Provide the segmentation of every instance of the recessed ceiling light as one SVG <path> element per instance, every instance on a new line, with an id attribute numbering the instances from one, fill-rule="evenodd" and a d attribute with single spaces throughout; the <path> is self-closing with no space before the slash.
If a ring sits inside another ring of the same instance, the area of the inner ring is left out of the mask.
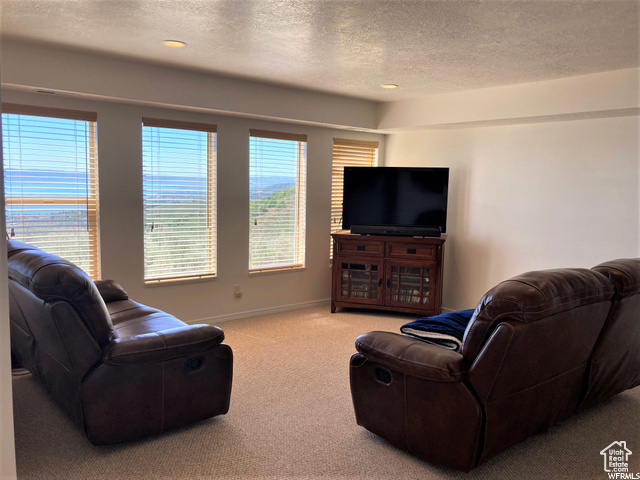
<path id="1" fill-rule="evenodd" d="M 181 41 L 175 40 L 166 40 L 163 42 L 165 46 L 177 48 L 180 48 L 186 46 L 186 43 Z"/>
<path id="2" fill-rule="evenodd" d="M 396 84 L 382 84 L 381 87 L 387 89 L 393 89 L 398 88 L 398 85 Z"/>

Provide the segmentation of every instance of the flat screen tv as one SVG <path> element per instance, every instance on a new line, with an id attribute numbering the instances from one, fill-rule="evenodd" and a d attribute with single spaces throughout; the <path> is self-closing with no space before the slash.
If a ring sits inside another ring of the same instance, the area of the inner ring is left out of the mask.
<path id="1" fill-rule="evenodd" d="M 344 167 L 343 229 L 356 233 L 403 235 L 439 236 L 446 232 L 449 167 Z"/>

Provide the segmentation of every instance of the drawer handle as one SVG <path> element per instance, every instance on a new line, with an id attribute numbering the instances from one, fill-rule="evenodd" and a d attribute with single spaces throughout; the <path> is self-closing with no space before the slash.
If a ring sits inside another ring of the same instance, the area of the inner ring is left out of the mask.
<path id="1" fill-rule="evenodd" d="M 378 287 L 379 287 L 381 286 L 383 282 L 382 277 L 380 280 L 379 278 Z"/>
<path id="2" fill-rule="evenodd" d="M 365 251 L 366 248 L 365 245 L 357 245 L 356 248 L 357 251 Z"/>
<path id="3" fill-rule="evenodd" d="M 407 248 L 407 254 L 416 254 L 416 248 Z"/>

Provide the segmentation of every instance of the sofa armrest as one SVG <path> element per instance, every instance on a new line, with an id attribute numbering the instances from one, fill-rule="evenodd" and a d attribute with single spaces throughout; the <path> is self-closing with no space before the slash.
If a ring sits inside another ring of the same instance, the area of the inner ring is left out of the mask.
<path id="1" fill-rule="evenodd" d="M 104 363 L 115 365 L 137 364 L 157 362 L 200 353 L 218 345 L 224 340 L 224 332 L 218 327 L 203 324 L 201 325 L 190 325 L 149 333 L 115 339 L 104 348 L 103 359 Z"/>
<path id="2" fill-rule="evenodd" d="M 453 383 L 462 381 L 466 371 L 463 360 L 463 356 L 459 353 L 406 336 L 389 332 L 373 331 L 360 336 L 356 340 L 356 349 L 363 355 L 368 358 L 400 372 L 438 382 Z"/>

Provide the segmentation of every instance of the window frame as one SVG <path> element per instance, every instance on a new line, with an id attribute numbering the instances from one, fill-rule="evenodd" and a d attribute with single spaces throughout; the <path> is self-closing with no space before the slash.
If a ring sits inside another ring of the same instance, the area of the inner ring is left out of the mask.
<path id="1" fill-rule="evenodd" d="M 143 139 L 142 152 L 143 196 L 143 226 L 144 230 L 143 263 L 143 279 L 145 286 L 150 286 L 171 283 L 180 283 L 214 279 L 218 276 L 217 267 L 217 125 L 205 123 L 150 117 L 142 117 L 141 135 Z M 206 244 L 207 258 L 205 262 L 207 266 L 205 270 L 192 274 L 182 274 L 174 275 L 168 274 L 147 276 L 147 238 L 148 228 L 146 215 L 145 172 L 146 167 L 145 160 L 144 127 L 153 128 L 183 130 L 206 133 L 207 137 L 207 177 L 205 181 L 207 186 L 207 197 Z"/>
<path id="2" fill-rule="evenodd" d="M 89 265 L 77 265 L 94 280 L 101 279 L 100 222 L 99 181 L 98 164 L 97 112 L 93 112 L 28 105 L 9 103 L 2 103 L 2 114 L 11 115 L 30 116 L 86 122 L 86 128 L 87 156 L 85 162 L 86 167 L 84 171 L 87 177 L 87 195 L 83 197 L 65 197 L 55 196 L 21 197 L 10 196 L 5 187 L 5 219 L 7 214 L 7 207 L 16 205 L 33 206 L 65 205 L 70 206 L 85 205 L 86 209 L 88 240 L 88 249 L 87 254 Z M 5 165 L 4 172 L 4 181 L 6 186 L 7 170 Z M 8 162 L 3 154 L 3 163 Z M 6 228 L 11 228 L 7 222 Z M 56 253 L 54 248 L 50 253 Z M 7 147 L 3 141 L 3 148 Z M 3 121 L 3 130 L 6 126 Z"/>
<path id="3" fill-rule="evenodd" d="M 333 138 L 332 159 L 331 208 L 330 235 L 342 231 L 342 219 L 344 180 L 344 166 L 357 166 L 376 167 L 378 162 L 379 142 L 375 141 L 357 140 L 341 138 Z M 330 262 L 333 258 L 333 240 L 330 236 Z"/>
<path id="4" fill-rule="evenodd" d="M 252 139 L 261 140 L 280 140 L 297 142 L 296 201 L 296 213 L 297 211 L 294 262 L 289 264 L 265 265 L 252 267 L 252 229 L 253 225 L 250 213 L 249 218 L 249 263 L 248 270 L 250 275 L 274 272 L 302 269 L 306 268 L 306 208 L 307 186 L 307 135 L 258 129 L 250 129 L 249 134 L 249 177 L 250 203 L 251 201 L 252 167 L 253 161 L 251 144 Z"/>

